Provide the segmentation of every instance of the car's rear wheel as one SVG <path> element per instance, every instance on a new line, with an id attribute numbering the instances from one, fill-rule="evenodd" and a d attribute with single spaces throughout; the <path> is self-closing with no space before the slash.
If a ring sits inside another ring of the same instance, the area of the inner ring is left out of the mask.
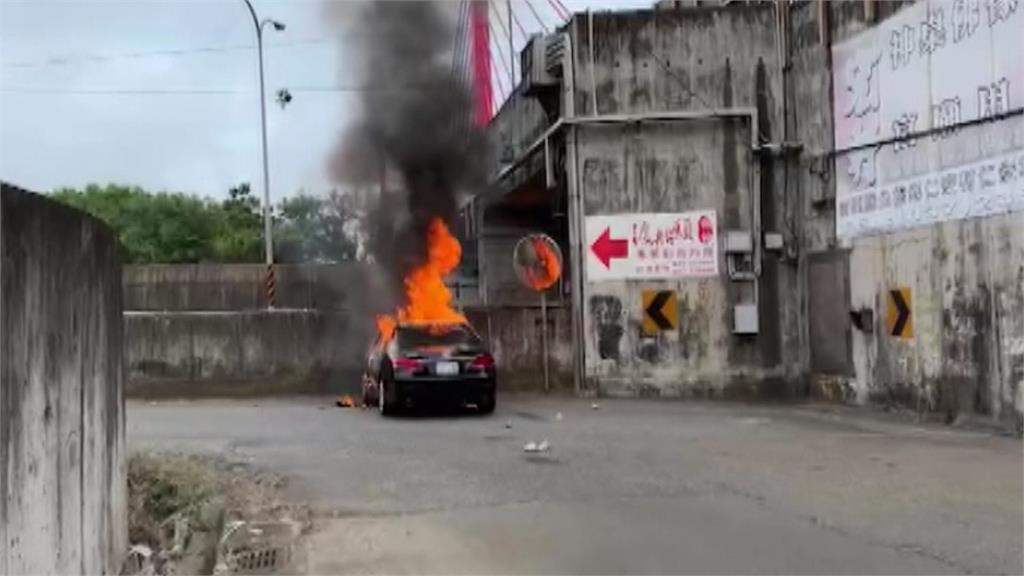
<path id="1" fill-rule="evenodd" d="M 494 412 L 496 405 L 496 397 L 495 390 L 492 389 L 490 392 L 484 395 L 478 400 L 477 405 L 478 412 L 482 414 L 490 414 Z"/>
<path id="2" fill-rule="evenodd" d="M 387 369 L 382 371 L 378 381 L 377 391 L 378 401 L 378 409 L 382 415 L 394 415 L 400 406 L 397 387 L 395 387 L 393 378 L 391 378 L 391 371 Z"/>

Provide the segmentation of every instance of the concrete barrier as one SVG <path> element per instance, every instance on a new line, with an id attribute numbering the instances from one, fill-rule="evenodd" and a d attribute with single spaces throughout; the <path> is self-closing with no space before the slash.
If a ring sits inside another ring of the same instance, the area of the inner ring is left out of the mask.
<path id="1" fill-rule="evenodd" d="M 190 397 L 341 393 L 359 391 L 361 370 L 368 339 L 366 329 L 346 311 L 286 310 L 255 310 L 232 312 L 146 312 L 130 311 L 125 313 L 125 351 L 129 374 L 128 395 L 135 397 Z"/>
<path id="2" fill-rule="evenodd" d="M 126 548 L 127 528 L 120 271 L 116 242 L 108 228 L 75 210 L 5 184 L 0 187 L 0 574 L 85 574 L 116 573 Z"/>
<path id="3" fill-rule="evenodd" d="M 466 308 L 466 317 L 489 345 L 494 355 L 498 369 L 498 390 L 543 391 L 543 325 L 540 307 L 519 306 L 499 307 Z M 549 377 L 549 386 L 552 391 L 573 391 L 571 322 L 568 308 L 557 305 L 548 308 L 547 314 Z"/>
<path id="4" fill-rule="evenodd" d="M 372 302 L 384 288 L 382 275 L 365 263 L 281 265 L 278 269 L 278 309 L 266 311 L 262 292 L 264 265 L 151 265 L 126 267 L 123 278 L 128 394 L 133 397 L 181 397 L 358 393 L 367 348 L 374 332 Z M 464 312 L 492 348 L 499 366 L 500 390 L 543 390 L 540 308 L 535 306 L 467 306 Z M 571 389 L 571 344 L 568 309 L 554 302 L 548 311 L 551 389 Z"/>
<path id="5" fill-rule="evenodd" d="M 155 264 L 125 266 L 123 276 L 125 310 L 140 311 L 232 311 L 261 309 L 266 307 L 266 266 L 262 264 Z M 276 293 L 276 306 L 280 308 L 330 310 L 342 310 L 353 306 L 353 297 L 364 292 L 373 270 L 370 265 L 354 262 L 334 264 L 275 265 Z"/>

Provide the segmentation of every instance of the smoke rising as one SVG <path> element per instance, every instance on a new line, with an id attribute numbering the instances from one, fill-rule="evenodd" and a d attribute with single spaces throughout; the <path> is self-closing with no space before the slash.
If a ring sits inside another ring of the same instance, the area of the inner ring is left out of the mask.
<path id="1" fill-rule="evenodd" d="M 402 280 L 408 272 L 426 261 L 426 235 L 429 221 L 436 216 L 450 224 L 457 215 L 459 198 L 484 186 L 487 146 L 481 129 L 473 124 L 473 103 L 468 78 L 454 56 L 459 2 L 392 1 L 359 3 L 329 2 L 328 11 L 331 18 L 353 42 L 346 47 L 343 75 L 351 85 L 354 71 L 362 89 L 358 117 L 344 132 L 327 165 L 332 179 L 341 185 L 365 185 L 383 182 L 382 193 L 369 215 L 370 252 L 385 273 L 393 294 L 402 294 Z M 390 308 L 399 303 L 393 299 Z"/>

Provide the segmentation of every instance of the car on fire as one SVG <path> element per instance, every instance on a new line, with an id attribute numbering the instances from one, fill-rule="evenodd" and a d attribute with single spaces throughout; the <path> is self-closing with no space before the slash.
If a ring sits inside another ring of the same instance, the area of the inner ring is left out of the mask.
<path id="1" fill-rule="evenodd" d="M 439 400 L 455 402 L 463 406 L 471 404 L 481 413 L 487 414 L 494 411 L 496 403 L 496 369 L 494 359 L 479 336 L 468 323 L 399 323 L 390 334 L 380 334 L 369 350 L 363 382 L 363 401 L 365 405 L 377 405 L 382 414 L 391 415 L 418 404 Z"/>

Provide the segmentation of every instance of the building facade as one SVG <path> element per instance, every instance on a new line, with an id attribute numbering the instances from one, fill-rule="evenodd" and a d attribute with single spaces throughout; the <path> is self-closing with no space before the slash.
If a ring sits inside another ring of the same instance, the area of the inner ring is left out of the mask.
<path id="1" fill-rule="evenodd" d="M 467 220 L 479 256 L 478 283 L 483 308 L 531 307 L 537 296 L 517 286 L 510 263 L 512 244 L 526 232 L 545 232 L 558 241 L 566 257 L 564 281 L 547 295 L 557 322 L 563 322 L 573 336 L 558 343 L 562 383 L 587 394 L 722 397 L 824 397 L 842 401 L 894 403 L 925 412 L 978 415 L 1018 425 L 1024 400 L 1024 157 L 1023 3 L 932 0 L 925 2 L 752 2 L 674 6 L 638 11 L 577 14 L 557 33 L 537 38 L 522 51 L 523 80 L 489 128 L 499 158 L 492 187 L 471 204 Z"/>

